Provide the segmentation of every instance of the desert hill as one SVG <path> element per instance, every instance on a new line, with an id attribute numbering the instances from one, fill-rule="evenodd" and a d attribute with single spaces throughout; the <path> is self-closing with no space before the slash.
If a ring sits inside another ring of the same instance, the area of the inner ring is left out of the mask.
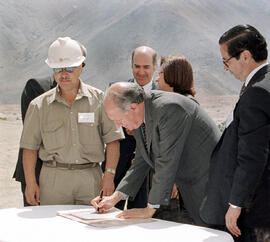
<path id="1" fill-rule="evenodd" d="M 248 23 L 257 27 L 269 41 L 270 37 L 270 30 L 266 25 L 269 18 L 270 2 L 266 0 L 255 1 L 249 0 L 227 0 L 223 1 L 213 0 L 114 0 L 110 1 L 102 0 L 97 1 L 91 0 L 38 0 L 34 1 L 28 0 L 10 0 L 0 2 L 0 27 L 1 31 L 0 40 L 0 103 L 19 103 L 21 91 L 27 79 L 47 75 L 52 72 L 44 63 L 50 43 L 60 36 L 70 36 L 82 42 L 88 49 L 87 65 L 82 78 L 90 84 L 104 90 L 111 80 L 126 80 L 131 76 L 130 57 L 132 49 L 140 45 L 148 45 L 156 49 L 160 55 L 164 55 L 181 53 L 187 56 L 194 68 L 195 86 L 200 95 L 233 95 L 237 93 L 241 85 L 230 74 L 224 72 L 219 54 L 218 39 L 223 32 L 237 24 Z"/>

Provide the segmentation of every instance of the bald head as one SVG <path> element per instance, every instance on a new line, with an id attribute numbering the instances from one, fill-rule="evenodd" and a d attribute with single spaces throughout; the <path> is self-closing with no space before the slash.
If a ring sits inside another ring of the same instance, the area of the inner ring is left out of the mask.
<path id="1" fill-rule="evenodd" d="M 135 129 L 139 127 L 143 121 L 144 117 L 144 91 L 140 86 L 135 83 L 125 82 L 118 82 L 109 87 L 105 92 L 104 105 L 107 114 L 109 118 L 115 122 L 116 126 L 122 126 L 131 130 Z"/>
<path id="2" fill-rule="evenodd" d="M 140 86 L 144 86 L 149 83 L 152 79 L 156 68 L 157 66 L 157 54 L 155 50 L 150 47 L 146 46 L 140 46 L 133 50 L 131 62 L 132 64 L 133 75 L 136 81 Z"/>
<path id="3" fill-rule="evenodd" d="M 155 67 L 157 67 L 157 53 L 153 48 L 146 46 L 140 46 L 136 48 L 135 48 L 132 53 L 131 63 L 133 66 L 134 56 L 139 55 L 146 55 L 152 58 L 152 65 Z"/>
<path id="4" fill-rule="evenodd" d="M 117 82 L 109 87 L 106 91 L 104 101 L 104 103 L 114 103 L 117 107 L 123 111 L 128 111 L 130 108 L 130 104 L 133 103 L 139 103 L 143 102 L 144 98 L 144 92 L 142 88 L 138 85 L 134 83 L 126 82 Z"/>

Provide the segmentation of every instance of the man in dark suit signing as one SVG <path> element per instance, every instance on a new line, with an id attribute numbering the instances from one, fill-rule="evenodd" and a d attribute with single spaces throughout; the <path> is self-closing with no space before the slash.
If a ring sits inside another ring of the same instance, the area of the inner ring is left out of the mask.
<path id="1" fill-rule="evenodd" d="M 229 70 L 232 75 L 237 79 L 244 82 L 238 103 L 236 104 L 231 122 L 227 122 L 227 127 L 224 132 L 212 155 L 210 166 L 210 173 L 206 196 L 202 204 L 201 211 L 201 217 L 206 223 L 221 227 L 226 225 L 227 229 L 234 235 L 236 241 L 270 241 L 270 156 L 269 152 L 270 144 L 270 66 L 267 62 L 268 51 L 266 42 L 263 36 L 253 27 L 249 25 L 238 25 L 224 33 L 219 40 L 221 56 L 222 56 L 225 70 Z"/>
<path id="2" fill-rule="evenodd" d="M 147 218 L 152 217 L 160 205 L 168 205 L 170 200 L 173 184 L 175 183 L 180 191 L 185 205 L 188 212 L 195 224 L 200 225 L 204 224 L 199 216 L 199 209 L 203 196 L 204 189 L 207 181 L 210 155 L 220 136 L 220 132 L 213 121 L 202 109 L 198 104 L 188 98 L 178 94 L 159 91 L 151 91 L 145 94 L 141 87 L 134 83 L 120 82 L 111 86 L 106 92 L 104 102 L 105 109 L 110 119 L 114 121 L 117 126 L 122 126 L 133 131 L 136 142 L 136 152 L 135 159 L 125 177 L 120 183 L 112 196 L 106 197 L 100 201 L 99 197 L 92 200 L 92 204 L 102 212 L 114 206 L 119 200 L 135 196 L 143 181 L 151 169 L 153 170 L 152 185 L 151 189 L 149 193 L 148 204 L 147 208 L 125 210 L 121 213 L 119 217 L 128 218 L 142 217 Z"/>

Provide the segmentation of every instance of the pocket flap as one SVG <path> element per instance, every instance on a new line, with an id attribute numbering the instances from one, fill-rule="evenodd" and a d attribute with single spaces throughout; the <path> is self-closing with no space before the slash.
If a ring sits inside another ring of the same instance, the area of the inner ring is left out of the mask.
<path id="1" fill-rule="evenodd" d="M 53 132 L 60 128 L 63 124 L 63 121 L 53 121 L 49 123 L 46 123 L 44 126 L 44 132 Z"/>

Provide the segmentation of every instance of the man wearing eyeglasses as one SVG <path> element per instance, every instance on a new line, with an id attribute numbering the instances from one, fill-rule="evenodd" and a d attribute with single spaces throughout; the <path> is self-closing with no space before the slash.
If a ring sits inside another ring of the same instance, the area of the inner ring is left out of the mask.
<path id="1" fill-rule="evenodd" d="M 84 65 L 85 58 L 84 49 L 78 42 L 68 37 L 59 38 L 51 44 L 46 61 L 49 67 L 53 69 L 56 87 L 33 100 L 30 104 L 26 114 L 20 145 L 23 150 L 23 163 L 26 185 L 25 194 L 27 202 L 32 205 L 40 205 L 63 204 L 88 204 L 91 199 L 99 194 L 101 188 L 104 194 L 110 194 L 114 191 L 113 174 L 106 171 L 102 179 L 102 172 L 99 164 L 104 158 L 105 143 L 107 147 L 107 169 L 115 169 L 119 158 L 119 144 L 118 140 L 124 138 L 122 130 L 116 128 L 113 122 L 107 117 L 102 103 L 103 99 L 103 92 L 82 82 L 80 78 Z M 38 185 L 35 176 L 35 167 L 38 154 L 43 163 Z"/>
<path id="2" fill-rule="evenodd" d="M 249 25 L 238 25 L 224 33 L 219 40 L 221 56 L 222 56 L 225 70 L 229 70 L 234 77 L 244 83 L 241 91 L 239 100 L 233 112 L 233 117 L 228 124 L 212 155 L 210 166 L 210 173 L 206 196 L 202 204 L 201 211 L 201 217 L 207 223 L 221 228 L 226 226 L 229 231 L 234 235 L 236 241 L 270 241 L 270 235 L 270 126 L 270 66 L 267 62 L 267 44 L 264 37 L 260 34 L 258 30 Z"/>

